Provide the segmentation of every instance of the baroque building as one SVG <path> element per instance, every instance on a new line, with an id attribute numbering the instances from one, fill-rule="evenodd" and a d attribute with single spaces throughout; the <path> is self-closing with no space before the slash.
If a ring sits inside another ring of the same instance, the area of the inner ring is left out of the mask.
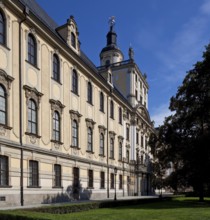
<path id="1" fill-rule="evenodd" d="M 151 159 L 150 148 L 147 143 L 150 135 L 154 130 L 148 111 L 148 85 L 146 76 L 142 74 L 135 62 L 133 49 L 129 48 L 128 59 L 124 60 L 124 55 L 117 45 L 117 35 L 114 29 L 115 22 L 113 16 L 110 20 L 110 29 L 107 34 L 107 45 L 101 50 L 100 57 L 101 66 L 97 67 L 93 64 L 80 48 L 79 34 L 77 24 L 72 15 L 65 24 L 59 27 L 34 0 L 0 0 L 0 207 L 30 204 L 70 201 L 76 199 L 113 198 L 116 190 L 117 196 L 137 196 L 153 194 L 151 183 Z"/>

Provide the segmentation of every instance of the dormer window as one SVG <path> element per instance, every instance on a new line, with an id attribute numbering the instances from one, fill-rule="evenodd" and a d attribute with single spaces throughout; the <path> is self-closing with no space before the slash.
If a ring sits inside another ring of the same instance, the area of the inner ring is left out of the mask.
<path id="1" fill-rule="evenodd" d="M 71 44 L 76 50 L 76 38 L 73 32 L 71 32 Z"/>
<path id="2" fill-rule="evenodd" d="M 110 60 L 106 60 L 105 65 L 108 66 L 110 65 Z"/>

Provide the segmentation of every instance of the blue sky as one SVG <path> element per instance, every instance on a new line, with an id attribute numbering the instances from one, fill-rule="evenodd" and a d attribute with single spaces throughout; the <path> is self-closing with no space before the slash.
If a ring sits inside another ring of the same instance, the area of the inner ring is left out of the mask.
<path id="1" fill-rule="evenodd" d="M 74 1 L 66 0 L 36 0 L 59 25 L 64 24 L 71 14 L 74 16 L 77 23 L 80 35 L 79 36 L 81 43 L 81 48 L 97 67 L 100 65 L 99 60 L 99 53 L 106 43 L 106 35 L 109 29 L 108 20 L 110 16 L 115 16 L 116 23 L 115 27 L 118 37 L 117 41 L 119 47 L 124 54 L 125 59 L 128 59 L 128 49 L 131 43 L 135 53 L 135 61 L 138 65 L 142 73 L 146 73 L 149 85 L 149 110 L 151 119 L 155 121 L 155 126 L 161 125 L 165 117 L 170 114 L 168 108 L 171 97 L 176 94 L 178 86 L 180 86 L 184 77 L 197 61 L 202 60 L 202 55 L 206 45 L 210 43 L 210 0 L 118 0 L 108 0 L 104 1 L 100 0 L 78 0 Z"/>

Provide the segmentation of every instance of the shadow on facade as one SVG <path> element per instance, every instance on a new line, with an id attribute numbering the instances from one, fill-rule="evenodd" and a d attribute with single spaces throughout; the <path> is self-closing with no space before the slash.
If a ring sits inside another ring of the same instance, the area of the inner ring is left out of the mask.
<path id="1" fill-rule="evenodd" d="M 83 188 L 80 182 L 78 186 L 70 185 L 66 188 L 66 191 L 59 193 L 58 193 L 55 195 L 48 194 L 44 196 L 43 201 L 42 203 L 45 204 L 56 203 L 69 202 L 83 200 L 90 200 L 92 194 L 92 190 L 84 188 Z"/>

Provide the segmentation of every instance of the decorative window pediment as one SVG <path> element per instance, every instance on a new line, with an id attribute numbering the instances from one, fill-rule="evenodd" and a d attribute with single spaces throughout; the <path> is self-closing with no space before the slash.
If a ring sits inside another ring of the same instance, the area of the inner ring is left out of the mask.
<path id="1" fill-rule="evenodd" d="M 78 124 L 80 121 L 80 117 L 82 116 L 78 111 L 70 110 L 70 112 L 69 110 L 70 116 L 73 122 L 74 119 L 75 120 L 76 120 Z"/>
<path id="2" fill-rule="evenodd" d="M 8 93 L 8 91 L 11 87 L 11 83 L 14 79 L 14 78 L 8 75 L 5 71 L 1 70 L 0 71 L 0 83 L 3 84 L 7 91 L 7 95 Z"/>
<path id="3" fill-rule="evenodd" d="M 35 88 L 32 88 L 26 85 L 24 85 L 23 88 L 25 90 L 26 102 L 28 107 L 29 101 L 31 99 L 32 99 L 36 102 L 37 106 L 38 109 L 39 107 L 40 101 L 42 96 L 44 95 Z"/>
<path id="4" fill-rule="evenodd" d="M 95 122 L 91 119 L 86 118 L 85 120 L 86 122 L 87 127 L 91 127 L 89 128 L 93 129 L 95 124 L 97 123 Z"/>
<path id="5" fill-rule="evenodd" d="M 109 131 L 109 135 L 111 139 L 112 137 L 114 140 L 116 133 L 113 131 Z"/>
<path id="6" fill-rule="evenodd" d="M 99 129 L 99 133 L 103 133 L 101 134 L 105 135 L 106 129 L 106 127 L 104 126 L 99 125 L 98 127 Z"/>
<path id="7" fill-rule="evenodd" d="M 118 138 L 119 142 L 123 142 L 124 138 L 123 136 L 118 136 Z"/>
<path id="8" fill-rule="evenodd" d="M 58 111 L 61 115 L 63 111 L 63 108 L 66 106 L 64 105 L 58 100 L 56 100 L 50 99 L 49 101 L 51 105 L 52 115 L 54 114 L 54 111 Z"/>

